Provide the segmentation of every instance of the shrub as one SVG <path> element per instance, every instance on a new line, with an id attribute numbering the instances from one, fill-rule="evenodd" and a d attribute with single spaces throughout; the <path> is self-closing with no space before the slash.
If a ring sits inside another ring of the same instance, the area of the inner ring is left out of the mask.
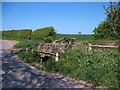
<path id="1" fill-rule="evenodd" d="M 18 54 L 18 55 L 21 59 L 27 63 L 31 63 L 38 62 L 36 63 L 40 62 L 41 59 L 39 55 L 35 53 L 33 55 L 30 48 L 28 51 L 28 53 L 27 53 L 24 51 L 20 51 Z"/>
<path id="2" fill-rule="evenodd" d="M 38 29 L 34 31 L 33 31 L 32 35 L 33 39 L 38 40 L 42 40 L 46 42 L 51 42 L 55 39 L 55 35 L 56 33 L 54 28 L 52 27 L 46 27 L 44 28 Z"/>

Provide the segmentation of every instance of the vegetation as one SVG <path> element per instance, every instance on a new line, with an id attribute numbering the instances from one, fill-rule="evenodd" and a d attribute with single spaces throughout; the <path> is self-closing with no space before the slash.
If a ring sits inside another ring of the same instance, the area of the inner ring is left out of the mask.
<path id="1" fill-rule="evenodd" d="M 35 40 L 23 40 L 25 41 L 21 41 L 15 45 L 13 46 L 16 48 L 29 48 L 27 47 L 35 48 L 36 49 L 39 43 L 39 41 Z"/>
<path id="2" fill-rule="evenodd" d="M 94 34 L 95 38 L 100 39 L 118 39 L 116 40 L 120 39 L 120 2 L 118 2 L 114 3 L 110 2 L 110 5 L 107 9 L 104 5 L 105 11 L 107 13 L 105 13 L 107 16 L 106 20 L 101 23 L 97 28 L 95 28 L 93 32 L 96 34 Z"/>
<path id="3" fill-rule="evenodd" d="M 60 73 L 66 76 L 72 77 L 78 80 L 85 80 L 91 83 L 95 86 L 105 86 L 114 88 L 118 87 L 118 77 L 119 73 L 117 72 L 118 68 L 118 59 L 119 57 L 117 49 L 113 50 L 103 50 L 95 49 L 90 52 L 87 52 L 83 49 L 70 49 L 65 53 L 64 58 L 62 58 L 57 62 L 54 61 L 54 59 L 50 58 L 45 61 L 41 63 L 40 62 L 40 56 L 34 53 L 33 55 L 30 50 L 29 53 L 21 52 L 19 52 L 18 56 L 20 57 L 26 62 L 36 66 L 36 63 L 39 63 L 40 64 L 36 67 L 42 70 L 44 70 L 50 72 L 55 72 Z"/>
<path id="4" fill-rule="evenodd" d="M 14 30 L 2 31 L 2 38 L 5 39 L 19 40 L 27 39 L 30 38 L 32 31 L 31 29 L 25 29 L 21 30 Z"/>
<path id="5" fill-rule="evenodd" d="M 107 10 L 105 7 L 107 17 L 106 20 L 101 23 L 98 27 L 94 29 L 94 37 L 91 35 L 83 35 L 80 33 L 76 35 L 72 34 L 73 35 L 67 34 L 56 34 L 55 29 L 52 27 L 47 27 L 39 29 L 36 30 L 32 32 L 32 30 L 18 30 L 2 31 L 3 40 L 4 39 L 21 39 L 20 43 L 17 44 L 13 47 L 20 48 L 29 48 L 28 52 L 22 51 L 19 52 L 18 55 L 24 61 L 33 65 L 42 70 L 44 70 L 50 72 L 60 73 L 66 76 L 72 77 L 78 80 L 85 80 L 91 83 L 95 86 L 105 86 L 114 88 L 118 88 L 120 83 L 119 81 L 120 77 L 119 75 L 120 69 L 118 63 L 119 65 L 119 57 L 118 52 L 120 49 L 91 49 L 93 50 L 88 52 L 84 49 L 86 48 L 70 49 L 66 50 L 64 57 L 59 59 L 58 63 L 52 58 L 48 57 L 41 61 L 41 59 L 40 55 L 36 52 L 32 53 L 31 49 L 37 49 L 39 42 L 50 43 L 54 40 L 57 39 L 64 38 L 65 42 L 67 42 L 71 40 L 73 42 L 71 38 L 76 38 L 77 42 L 78 42 L 85 45 L 89 43 L 94 44 L 106 45 L 112 42 L 118 42 L 118 39 L 120 39 L 120 13 L 120 6 L 119 8 L 120 3 L 111 4 L 110 6 Z M 95 36 L 96 40 L 93 40 Z"/>
<path id="6" fill-rule="evenodd" d="M 52 27 L 46 27 L 44 28 L 38 29 L 34 31 L 33 31 L 32 35 L 33 39 L 38 40 L 39 40 L 39 39 L 44 41 L 47 42 L 51 42 L 56 39 L 55 38 L 56 33 L 54 28 Z"/>
<path id="7" fill-rule="evenodd" d="M 87 40 L 93 40 L 95 38 L 91 35 L 87 35 L 86 33 L 86 35 L 80 34 L 82 35 L 74 34 L 57 34 L 56 37 L 56 39 L 65 38 L 76 38 L 76 40 L 77 42 Z"/>
<path id="8" fill-rule="evenodd" d="M 2 31 L 2 38 L 5 39 L 20 40 L 34 40 L 47 42 L 51 42 L 55 39 L 56 33 L 54 28 L 52 27 L 47 27 L 39 29 L 33 31 L 33 33 L 31 29 L 19 30 L 14 30 Z"/>
<path id="9" fill-rule="evenodd" d="M 79 43 L 81 44 L 88 45 L 88 43 L 91 43 L 93 45 L 108 45 L 112 46 L 110 45 L 117 46 L 119 45 L 119 40 L 108 40 L 104 39 L 100 39 L 98 40 L 88 40 L 80 41 Z"/>

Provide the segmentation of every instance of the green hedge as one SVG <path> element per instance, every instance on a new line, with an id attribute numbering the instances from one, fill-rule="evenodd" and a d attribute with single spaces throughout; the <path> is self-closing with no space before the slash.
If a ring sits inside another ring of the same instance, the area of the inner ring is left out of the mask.
<path id="1" fill-rule="evenodd" d="M 55 39 L 56 35 L 55 29 L 52 27 L 47 27 L 39 29 L 33 31 L 33 33 L 31 29 L 16 30 L 12 30 L 2 31 L 2 38 L 5 39 L 16 39 L 14 40 L 18 39 L 22 40 L 21 39 L 23 40 L 24 39 L 28 39 L 31 40 L 29 39 L 37 40 L 41 40 L 45 42 L 51 42 Z"/>
<path id="2" fill-rule="evenodd" d="M 32 35 L 33 39 L 38 40 L 42 40 L 46 42 L 52 42 L 55 38 L 56 33 L 54 28 L 52 27 L 47 27 L 39 29 L 38 29 L 34 31 L 33 31 Z"/>
<path id="3" fill-rule="evenodd" d="M 30 38 L 32 31 L 31 29 L 24 29 L 22 30 L 12 30 L 2 31 L 2 38 L 5 39 L 28 39 L 28 35 Z"/>

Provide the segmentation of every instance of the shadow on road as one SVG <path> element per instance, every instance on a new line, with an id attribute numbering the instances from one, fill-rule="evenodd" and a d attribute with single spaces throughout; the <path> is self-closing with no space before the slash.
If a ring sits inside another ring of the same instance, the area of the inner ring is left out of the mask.
<path id="1" fill-rule="evenodd" d="M 11 54 L 6 51 L 3 53 L 2 66 L 3 73 L 2 75 L 3 79 L 2 80 L 2 84 L 3 88 L 12 88 L 10 87 L 19 88 L 38 88 L 36 87 L 45 88 L 65 88 L 70 87 L 68 88 L 72 87 L 71 88 L 75 87 L 79 87 L 79 88 L 83 86 L 81 85 L 73 85 L 72 82 L 68 81 L 65 81 L 60 78 L 54 76 L 46 73 L 41 72 L 43 71 L 38 71 L 37 69 L 33 69 L 21 61 L 16 59 L 18 58 L 14 57 L 16 56 L 11 56 Z"/>

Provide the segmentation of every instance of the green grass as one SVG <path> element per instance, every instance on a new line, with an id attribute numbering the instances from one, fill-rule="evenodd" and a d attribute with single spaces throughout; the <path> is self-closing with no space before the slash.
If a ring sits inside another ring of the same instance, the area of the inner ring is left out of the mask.
<path id="1" fill-rule="evenodd" d="M 89 40 L 79 41 L 78 43 L 86 45 L 89 43 L 93 44 L 94 45 L 109 45 L 113 43 L 113 42 L 117 44 L 117 46 L 119 41 L 117 40 L 108 40 L 102 39 L 104 40 Z"/>
<path id="2" fill-rule="evenodd" d="M 25 40 L 21 41 L 18 41 L 20 42 L 15 45 L 14 46 L 14 47 L 19 48 L 29 48 L 30 47 L 37 48 L 38 45 L 40 41 L 36 40 Z"/>
<path id="3" fill-rule="evenodd" d="M 57 34 L 56 37 L 56 39 L 59 39 L 65 37 L 76 38 L 76 42 L 77 41 L 90 40 L 94 40 L 94 37 L 91 35 L 83 35 L 71 34 Z"/>

